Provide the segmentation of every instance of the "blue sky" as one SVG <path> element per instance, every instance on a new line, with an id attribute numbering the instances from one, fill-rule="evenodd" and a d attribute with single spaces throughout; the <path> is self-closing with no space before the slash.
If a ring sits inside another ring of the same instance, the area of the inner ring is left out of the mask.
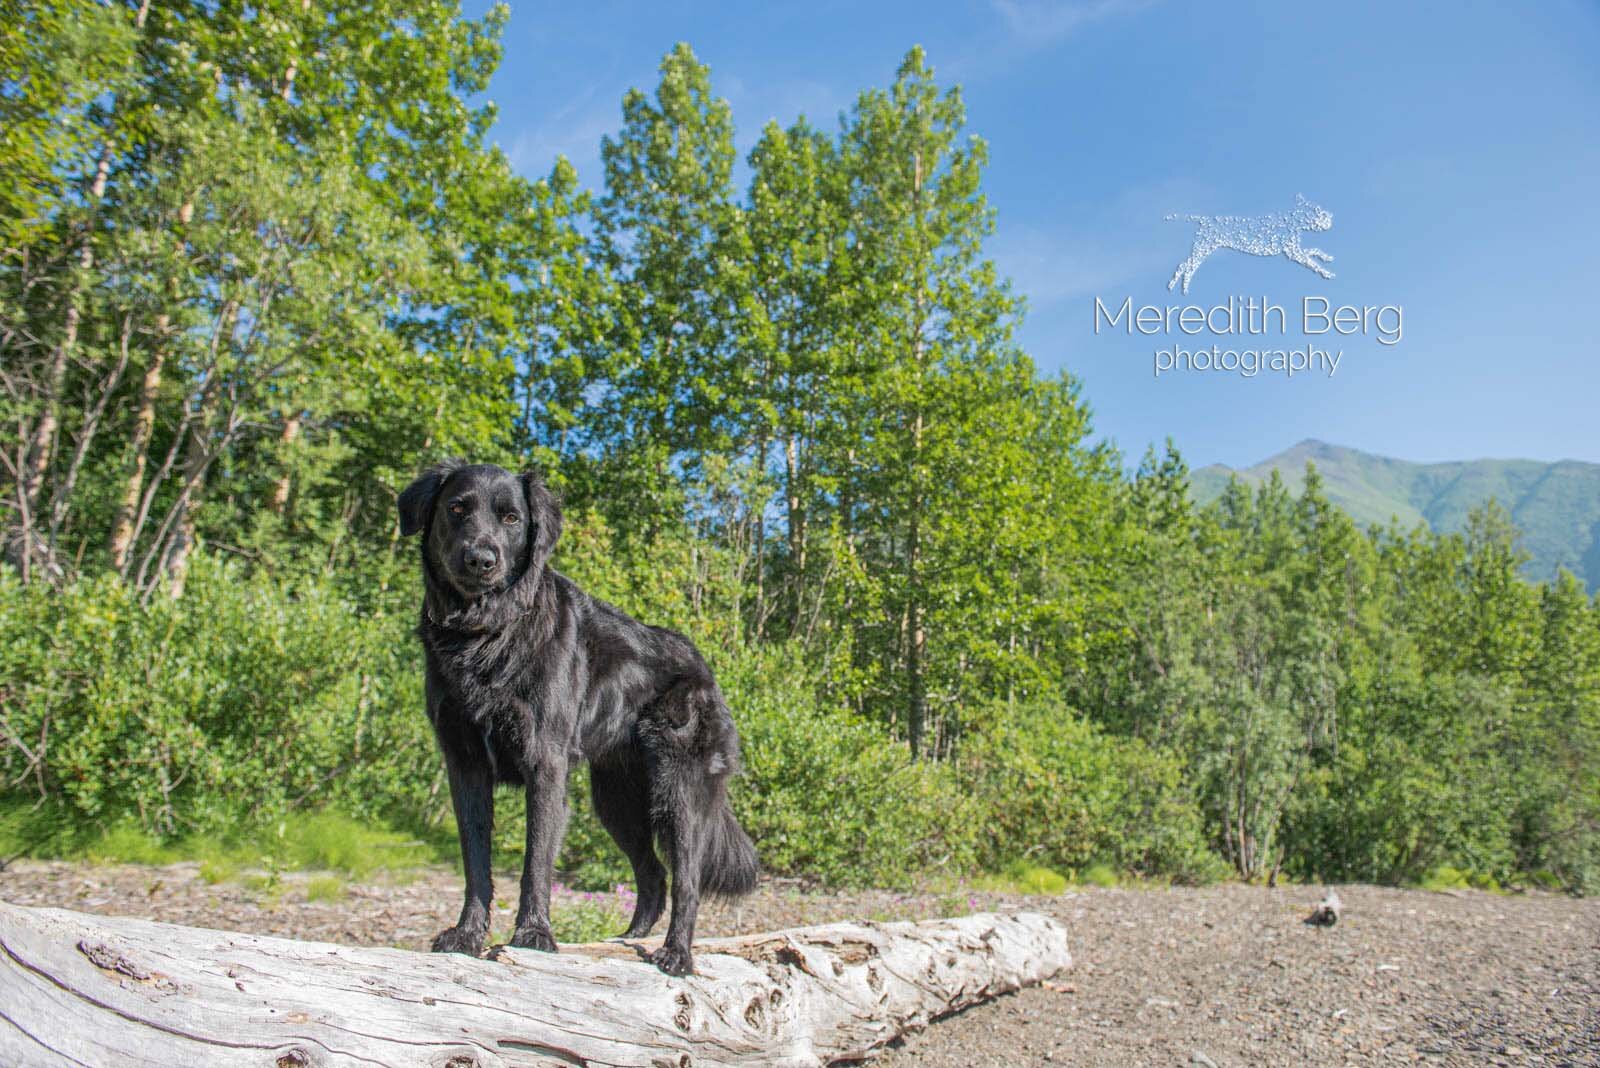
<path id="1" fill-rule="evenodd" d="M 908 47 L 923 44 L 941 82 L 962 84 L 972 129 L 991 146 L 986 189 L 999 218 L 989 253 L 1030 302 L 1021 338 L 1041 369 L 1066 369 L 1082 380 L 1098 431 L 1135 459 L 1147 444 L 1172 436 L 1191 463 L 1251 464 L 1308 436 L 1412 460 L 1519 457 L 1600 461 L 1596 325 L 1600 294 L 1600 6 L 1589 1 L 1299 4 L 1129 0 L 868 4 L 553 4 L 512 1 L 503 65 L 490 90 L 501 111 L 494 135 L 522 173 L 537 177 L 564 153 L 591 187 L 600 184 L 599 139 L 620 125 L 620 100 L 627 87 L 653 88 L 660 56 L 683 39 L 711 66 L 714 88 L 731 103 L 743 150 L 770 117 L 786 123 L 801 112 L 830 130 L 861 88 L 887 84 Z M 1344 353 L 1335 374 L 1153 373 L 1153 353 L 1173 340 L 1092 332 L 1094 296 L 1109 303 L 1210 305 L 1246 294 L 1284 305 L 1293 320 L 1288 337 L 1174 338 L 1188 347 L 1303 348 L 1297 314 L 1307 294 L 1342 304 L 1403 306 L 1404 341 L 1390 348 L 1363 337 L 1313 340 Z M 1171 213 L 1258 215 L 1288 210 L 1299 192 L 1333 212 L 1334 228 L 1304 240 L 1335 255 L 1329 282 L 1287 261 L 1218 251 L 1201 267 L 1186 298 L 1165 284 L 1188 250 L 1192 227 L 1162 218 Z"/>

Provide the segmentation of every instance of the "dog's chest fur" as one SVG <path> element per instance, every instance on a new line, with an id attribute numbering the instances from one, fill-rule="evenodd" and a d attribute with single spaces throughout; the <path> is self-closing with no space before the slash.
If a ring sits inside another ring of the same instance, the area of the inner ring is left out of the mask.
<path id="1" fill-rule="evenodd" d="M 461 726 L 481 736 L 502 782 L 513 777 L 512 769 L 527 758 L 535 741 L 556 742 L 556 737 L 532 738 L 534 732 L 547 735 L 570 733 L 570 724 L 553 722 L 539 695 L 551 689 L 541 673 L 541 657 L 530 654 L 526 635 L 517 626 L 489 634 L 466 634 L 426 623 L 420 629 L 432 663 L 434 678 L 444 697 L 434 715 L 461 719 Z"/>

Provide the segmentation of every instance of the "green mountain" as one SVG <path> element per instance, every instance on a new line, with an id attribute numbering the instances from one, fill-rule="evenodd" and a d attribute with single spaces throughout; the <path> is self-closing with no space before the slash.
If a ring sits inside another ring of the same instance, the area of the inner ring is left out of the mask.
<path id="1" fill-rule="evenodd" d="M 1551 463 L 1523 460 L 1482 460 L 1425 464 L 1388 458 L 1308 439 L 1279 454 L 1241 471 L 1215 464 L 1192 472 L 1191 495 L 1202 504 L 1217 498 L 1235 474 L 1252 485 L 1261 483 L 1274 468 L 1296 493 L 1303 483 L 1306 462 L 1313 462 L 1325 483 L 1327 496 L 1360 524 L 1387 524 L 1393 517 L 1406 527 L 1425 522 L 1437 532 L 1463 531 L 1469 511 L 1492 497 L 1509 510 L 1532 557 L 1525 570 L 1530 579 L 1547 580 L 1563 566 L 1585 582 L 1591 593 L 1600 588 L 1600 464 L 1566 460 Z"/>

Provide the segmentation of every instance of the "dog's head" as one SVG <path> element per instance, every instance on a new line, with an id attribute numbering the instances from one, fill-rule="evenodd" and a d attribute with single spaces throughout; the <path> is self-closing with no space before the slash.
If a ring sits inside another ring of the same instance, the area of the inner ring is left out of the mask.
<path id="1" fill-rule="evenodd" d="M 1332 214 L 1320 206 L 1308 200 L 1302 195 L 1297 194 L 1296 198 L 1297 208 L 1297 213 L 1304 229 L 1316 231 L 1326 231 L 1332 228 L 1333 222 Z"/>
<path id="2" fill-rule="evenodd" d="M 402 535 L 423 534 L 424 565 L 430 585 L 444 582 L 459 599 L 470 603 L 520 584 L 526 579 L 536 580 L 548 561 L 561 529 L 561 513 L 552 495 L 533 470 L 517 476 L 498 466 L 447 460 L 427 468 L 399 495 L 398 508 Z"/>

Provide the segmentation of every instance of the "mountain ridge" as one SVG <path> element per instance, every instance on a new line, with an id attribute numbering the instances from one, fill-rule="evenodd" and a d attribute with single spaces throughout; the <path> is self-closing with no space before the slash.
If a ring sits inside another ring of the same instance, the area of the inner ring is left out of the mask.
<path id="1" fill-rule="evenodd" d="M 1600 463 L 1568 459 L 1553 461 L 1490 458 L 1424 463 L 1402 460 L 1308 438 L 1257 464 L 1239 470 L 1218 463 L 1199 468 L 1191 473 L 1191 497 L 1203 505 L 1220 496 L 1231 477 L 1237 476 L 1252 486 L 1261 484 L 1274 469 L 1294 493 L 1302 489 L 1306 461 L 1315 463 L 1329 499 L 1363 527 L 1397 520 L 1407 529 L 1421 522 L 1440 534 L 1464 531 L 1469 512 L 1493 497 L 1509 512 L 1532 556 L 1523 571 L 1534 581 L 1551 580 L 1562 566 L 1571 571 L 1593 592 L 1600 587 Z"/>

